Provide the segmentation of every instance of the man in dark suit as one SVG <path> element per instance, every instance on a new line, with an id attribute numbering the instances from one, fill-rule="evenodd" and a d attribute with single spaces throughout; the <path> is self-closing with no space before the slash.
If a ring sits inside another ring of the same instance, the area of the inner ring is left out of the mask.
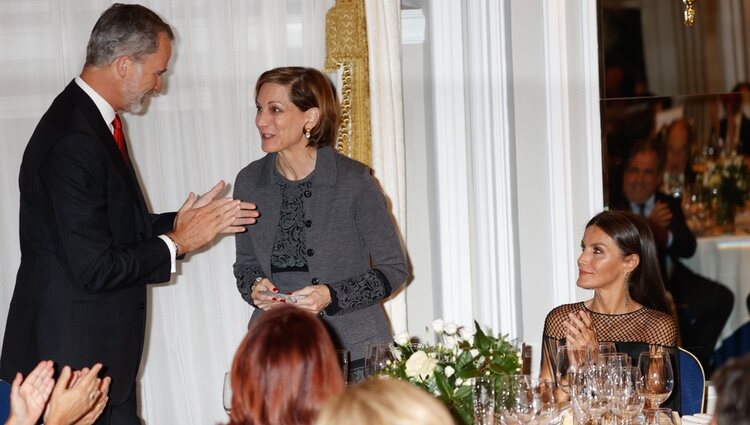
<path id="1" fill-rule="evenodd" d="M 677 309 L 682 345 L 697 356 L 707 373 L 710 373 L 714 348 L 734 304 L 733 295 L 726 287 L 696 274 L 679 261 L 680 258 L 688 258 L 694 255 L 697 245 L 695 236 L 687 226 L 679 198 L 671 197 L 657 190 L 660 184 L 663 171 L 661 151 L 653 140 L 643 140 L 636 143 L 632 149 L 623 177 L 623 190 L 625 198 L 616 208 L 628 210 L 646 217 L 654 235 L 666 288 L 673 296 Z"/>
<path id="2" fill-rule="evenodd" d="M 83 72 L 62 91 L 42 118 L 26 147 L 20 173 L 20 231 L 22 258 L 8 316 L 0 366 L 0 377 L 9 381 L 17 371 L 26 374 L 42 359 L 52 359 L 58 366 L 69 365 L 75 369 L 101 362 L 112 379 L 109 405 L 97 424 L 138 424 L 135 381 L 141 358 L 146 319 L 146 284 L 168 281 L 175 268 L 175 260 L 207 244 L 219 234 L 241 232 L 258 217 L 254 205 L 227 198 L 215 198 L 224 189 L 223 181 L 199 198 L 192 193 L 178 212 L 158 215 L 149 213 L 130 160 L 117 111 L 139 112 L 148 96 L 160 91 L 171 53 L 172 29 L 157 15 L 143 6 L 115 4 L 102 14 L 91 33 Z"/>
<path id="3" fill-rule="evenodd" d="M 726 94 L 721 96 L 722 103 L 726 116 L 721 119 L 719 126 L 719 135 L 723 140 L 725 145 L 732 151 L 746 156 L 750 156 L 750 83 L 744 82 L 739 82 L 732 90 L 730 94 Z"/>

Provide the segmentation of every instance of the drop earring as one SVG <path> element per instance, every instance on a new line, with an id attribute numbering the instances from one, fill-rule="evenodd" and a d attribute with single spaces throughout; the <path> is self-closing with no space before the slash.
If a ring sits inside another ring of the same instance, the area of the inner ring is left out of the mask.
<path id="1" fill-rule="evenodd" d="M 310 139 L 311 135 L 311 128 L 305 128 L 305 131 L 304 136 L 308 139 Z"/>

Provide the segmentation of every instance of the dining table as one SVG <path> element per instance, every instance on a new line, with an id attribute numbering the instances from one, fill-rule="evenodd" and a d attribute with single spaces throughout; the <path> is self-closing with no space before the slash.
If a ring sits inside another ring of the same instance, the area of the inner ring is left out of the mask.
<path id="1" fill-rule="evenodd" d="M 697 251 L 693 257 L 680 260 L 695 272 L 705 277 L 719 282 L 727 287 L 734 295 L 734 305 L 718 341 L 714 358 L 715 366 L 719 366 L 730 357 L 740 355 L 750 351 L 750 315 L 746 301 L 750 291 L 750 232 L 740 234 L 728 234 L 697 237 Z"/>

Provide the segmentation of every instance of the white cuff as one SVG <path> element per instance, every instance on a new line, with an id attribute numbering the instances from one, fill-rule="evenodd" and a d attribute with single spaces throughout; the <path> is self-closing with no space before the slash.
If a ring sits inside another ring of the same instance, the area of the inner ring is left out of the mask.
<path id="1" fill-rule="evenodd" d="M 169 250 L 170 254 L 170 265 L 171 263 L 170 273 L 176 273 L 176 253 L 177 249 L 174 243 L 168 236 L 164 235 L 159 235 L 159 238 L 163 240 L 167 246 Z"/>

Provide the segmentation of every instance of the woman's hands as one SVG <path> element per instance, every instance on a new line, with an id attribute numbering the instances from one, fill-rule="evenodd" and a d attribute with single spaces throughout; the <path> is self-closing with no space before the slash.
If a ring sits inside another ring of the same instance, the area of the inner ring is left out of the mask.
<path id="1" fill-rule="evenodd" d="M 300 297 L 304 296 L 305 297 L 297 301 L 294 305 L 304 310 L 309 311 L 315 314 L 318 314 L 332 302 L 330 290 L 327 285 L 320 284 L 320 285 L 307 286 L 299 290 L 292 293 L 292 295 Z"/>
<path id="2" fill-rule="evenodd" d="M 568 320 L 564 322 L 566 343 L 574 347 L 583 346 L 589 346 L 593 348 L 598 348 L 598 342 L 596 332 L 593 321 L 587 312 L 583 310 L 573 313 L 569 313 Z"/>
<path id="3" fill-rule="evenodd" d="M 261 278 L 252 285 L 251 297 L 256 307 L 262 310 L 266 311 L 280 305 L 287 304 L 293 305 L 310 312 L 318 314 L 332 302 L 330 291 L 327 285 L 315 285 L 307 286 L 297 291 L 285 295 L 296 296 L 296 301 L 289 301 L 285 298 L 279 295 L 275 296 L 262 294 L 261 292 L 266 291 L 272 292 L 278 294 L 278 288 L 267 278 Z"/>
<path id="4" fill-rule="evenodd" d="M 92 424 L 102 412 L 108 400 L 108 394 L 110 382 L 110 378 L 99 379 L 97 375 L 102 369 L 102 364 L 96 364 L 90 369 L 86 368 L 73 372 L 67 365 L 63 368 L 52 392 L 45 417 L 45 423 L 49 425 L 62 425 L 75 424 L 85 425 Z"/>
<path id="5" fill-rule="evenodd" d="M 13 425 L 32 425 L 36 424 L 43 411 L 52 391 L 54 385 L 53 372 L 53 361 L 42 361 L 35 368 L 24 380 L 21 374 L 17 373 L 11 387 L 10 402 L 11 407 L 10 415 L 6 424 Z"/>
<path id="6" fill-rule="evenodd" d="M 278 293 L 278 288 L 267 278 L 262 278 L 254 282 L 251 288 L 251 297 L 256 307 L 265 311 L 269 310 L 275 306 L 280 304 L 279 298 L 268 295 L 261 294 L 262 291 L 267 291 L 275 293 Z"/>

